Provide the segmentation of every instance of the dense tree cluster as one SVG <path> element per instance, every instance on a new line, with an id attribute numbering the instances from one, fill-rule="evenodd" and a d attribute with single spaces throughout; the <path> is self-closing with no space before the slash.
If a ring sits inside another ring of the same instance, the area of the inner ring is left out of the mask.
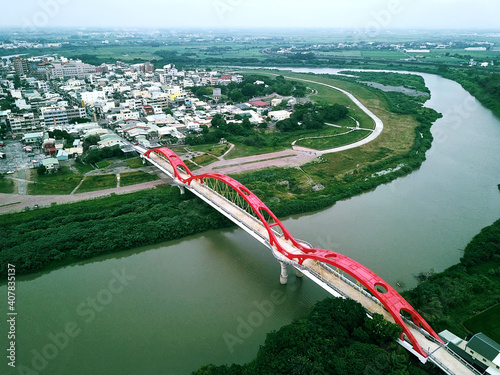
<path id="1" fill-rule="evenodd" d="M 70 135 L 67 131 L 56 129 L 52 131 L 49 131 L 49 137 L 59 140 L 63 139 L 65 142 L 65 148 L 69 148 L 72 147 L 73 143 L 76 138 L 71 133 Z"/>
<path id="2" fill-rule="evenodd" d="M 358 77 L 358 81 L 365 82 L 374 82 L 379 83 L 386 86 L 401 86 L 407 88 L 416 90 L 425 93 L 430 94 L 430 89 L 426 86 L 424 78 L 422 76 L 413 74 L 404 74 L 388 72 L 372 72 L 368 71 L 362 72 L 354 72 L 348 71 L 349 74 Z"/>
<path id="3" fill-rule="evenodd" d="M 360 304 L 348 299 L 329 298 L 317 303 L 307 316 L 268 334 L 265 343 L 259 350 L 256 358 L 250 363 L 243 365 L 220 366 L 206 365 L 192 375 L 301 375 L 325 375 L 329 374 L 344 375 L 358 374 L 415 375 L 434 373 L 429 365 L 425 371 L 420 365 L 410 361 L 409 354 L 394 341 L 400 332 L 400 327 L 384 320 L 380 315 L 376 314 L 373 319 L 367 317 L 366 312 Z"/>
<path id="4" fill-rule="evenodd" d="M 348 109 L 346 107 L 339 104 L 327 105 L 317 105 L 309 102 L 303 105 L 296 105 L 294 113 L 287 119 L 277 122 L 276 127 L 283 132 L 288 132 L 305 129 L 319 129 L 325 126 L 325 122 L 335 122 L 347 117 L 348 113 Z"/>
<path id="5" fill-rule="evenodd" d="M 304 97 L 307 91 L 304 84 L 300 82 L 286 80 L 283 76 L 271 77 L 263 75 L 246 75 L 241 83 L 237 83 L 233 82 L 223 89 L 222 93 L 227 95 L 230 100 L 238 103 L 250 100 L 251 98 L 265 96 L 275 93 L 284 96 Z M 257 80 L 265 83 L 263 84 L 256 84 Z"/>
<path id="6" fill-rule="evenodd" d="M 189 193 L 180 197 L 178 190 L 170 187 L 158 187 L 157 189 L 130 194 L 97 199 L 21 213 L 3 215 L 0 224 L 0 273 L 6 277 L 6 268 L 8 263 L 16 264 L 16 271 L 20 274 L 39 271 L 49 264 L 59 261 L 71 259 L 85 259 L 108 253 L 115 252 L 182 237 L 203 231 L 229 225 L 229 221 L 217 212 Z"/>
<path id="7" fill-rule="evenodd" d="M 87 163 L 93 164 L 105 159 L 116 157 L 120 157 L 124 155 L 123 151 L 122 151 L 118 145 L 111 147 L 107 147 L 100 149 L 94 149 L 89 151 L 83 160 Z"/>

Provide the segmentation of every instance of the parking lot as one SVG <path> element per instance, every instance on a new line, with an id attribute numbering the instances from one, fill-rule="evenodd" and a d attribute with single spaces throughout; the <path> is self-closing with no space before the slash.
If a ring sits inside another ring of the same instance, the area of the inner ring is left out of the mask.
<path id="1" fill-rule="evenodd" d="M 0 159 L 0 173 L 15 172 L 18 170 L 30 168 L 32 165 L 32 160 L 40 160 L 44 157 L 40 155 L 40 151 L 38 147 L 33 147 L 33 152 L 27 152 L 23 150 L 23 144 L 18 140 L 4 140 L 4 146 L 0 146 L 0 152 L 6 154 L 6 157 L 4 159 Z"/>

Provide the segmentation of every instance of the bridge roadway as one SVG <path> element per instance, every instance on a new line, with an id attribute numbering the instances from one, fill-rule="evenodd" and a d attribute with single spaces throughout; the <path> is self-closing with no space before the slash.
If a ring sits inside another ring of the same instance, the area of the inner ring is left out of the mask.
<path id="1" fill-rule="evenodd" d="M 282 265 L 282 277 L 286 275 L 286 264 L 293 266 L 297 271 L 297 276 L 304 275 L 316 283 L 335 297 L 350 298 L 358 301 L 364 306 L 368 314 L 379 313 L 388 321 L 395 323 L 394 317 L 384 308 L 380 302 L 363 288 L 342 275 L 341 271 L 333 269 L 329 266 L 314 260 L 308 259 L 304 261 L 302 265 L 290 260 L 277 251 L 275 246 L 270 245 L 267 230 L 259 220 L 198 180 L 192 180 L 189 185 L 180 182 L 176 177 L 172 167 L 168 161 L 152 152 L 149 158 L 143 157 L 171 177 L 182 190 L 186 188 L 231 220 L 252 236 L 272 250 L 273 254 Z M 410 343 L 402 340 L 398 340 L 399 344 L 416 356 L 423 363 L 429 360 L 438 366 L 447 374 L 466 375 L 481 374 L 424 330 L 417 327 L 410 321 L 405 319 L 406 324 L 428 357 L 424 357 L 415 351 Z M 304 254 L 301 250 L 296 248 L 289 240 L 285 240 L 280 234 L 276 232 L 279 243 L 290 253 L 297 254 Z M 189 175 L 179 172 L 182 177 L 188 179 Z M 302 241 L 308 247 L 312 247 Z"/>

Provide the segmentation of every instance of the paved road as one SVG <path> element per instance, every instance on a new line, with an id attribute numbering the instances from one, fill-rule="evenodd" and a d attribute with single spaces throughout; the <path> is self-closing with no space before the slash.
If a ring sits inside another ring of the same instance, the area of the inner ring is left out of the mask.
<path id="1" fill-rule="evenodd" d="M 49 206 L 55 202 L 60 204 L 86 200 L 109 195 L 113 193 L 118 194 L 123 194 L 141 190 L 153 188 L 156 186 L 174 182 L 169 178 L 129 186 L 84 193 L 71 195 L 31 195 L 9 194 L 0 194 L 0 213 L 15 211 L 21 211 L 28 205 L 31 209 L 36 203 L 40 207 Z M 13 204 L 8 206 L 3 206 L 7 204 Z"/>
<path id="2" fill-rule="evenodd" d="M 233 159 L 217 161 L 194 172 L 197 174 L 201 174 L 211 172 L 215 172 L 225 174 L 238 173 L 253 170 L 274 167 L 297 167 L 313 160 L 319 155 L 313 150 L 298 151 L 296 150 L 286 150 L 282 151 Z"/>
<path id="3" fill-rule="evenodd" d="M 382 133 L 384 125 L 381 119 L 379 118 L 358 100 L 355 96 L 348 92 L 344 90 L 334 86 L 324 83 L 315 81 L 292 77 L 288 77 L 288 78 L 305 82 L 317 84 L 331 88 L 341 92 L 347 96 L 364 112 L 375 121 L 375 128 L 371 134 L 367 137 L 357 142 L 348 145 L 321 151 L 317 151 L 320 155 L 342 151 L 354 148 L 359 147 L 372 141 L 378 137 Z"/>

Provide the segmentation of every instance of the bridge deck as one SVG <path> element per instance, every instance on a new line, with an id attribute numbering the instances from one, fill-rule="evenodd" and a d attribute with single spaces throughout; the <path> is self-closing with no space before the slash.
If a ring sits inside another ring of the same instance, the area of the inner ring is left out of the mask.
<path id="1" fill-rule="evenodd" d="M 395 323 L 394 319 L 378 300 L 361 288 L 348 280 L 339 273 L 329 267 L 325 267 L 320 262 L 308 259 L 301 266 L 296 263 L 285 258 L 281 259 L 276 249 L 272 249 L 274 254 L 278 259 L 286 261 L 299 270 L 303 270 L 305 275 L 311 278 L 319 278 L 325 289 L 337 291 L 336 295 L 341 295 L 359 301 L 369 313 L 380 313 L 386 320 Z M 193 180 L 187 188 L 249 233 L 261 242 L 269 246 L 267 230 L 259 220 L 211 189 L 202 184 L 197 180 Z M 425 335 L 423 331 L 407 323 L 407 325 L 425 352 L 429 355 L 429 359 L 448 374 L 470 375 L 478 374 L 465 365 L 463 361 L 450 353 L 446 347 Z M 166 160 L 154 154 L 150 154 L 150 160 L 165 172 L 175 179 L 172 166 Z M 304 254 L 301 250 L 297 248 L 288 240 L 278 236 L 278 240 L 285 250 L 294 254 Z M 412 345 L 399 340 L 404 347 L 418 356 L 418 354 L 412 351 Z M 188 178 L 190 177 L 181 173 L 181 177 Z"/>

